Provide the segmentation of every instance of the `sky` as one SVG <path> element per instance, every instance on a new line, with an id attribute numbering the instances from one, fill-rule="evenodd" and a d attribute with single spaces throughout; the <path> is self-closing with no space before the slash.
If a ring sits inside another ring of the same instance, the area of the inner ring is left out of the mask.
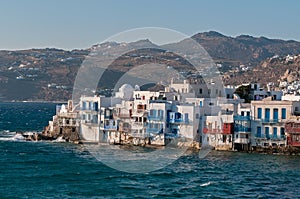
<path id="1" fill-rule="evenodd" d="M 300 1 L 294 0 L 285 1 L 281 0 L 195 0 L 176 1 L 176 0 L 101 0 L 0 0 L 0 50 L 8 50 L 53 47 L 65 49 L 78 49 L 87 48 L 95 44 L 100 43 L 112 36 L 121 32 L 135 28 L 150 27 L 159 27 L 172 29 L 191 36 L 196 33 L 213 30 L 229 36 L 237 36 L 241 34 L 245 34 L 255 36 L 263 36 L 288 40 L 296 40 L 300 41 L 300 12 L 299 14 Z"/>

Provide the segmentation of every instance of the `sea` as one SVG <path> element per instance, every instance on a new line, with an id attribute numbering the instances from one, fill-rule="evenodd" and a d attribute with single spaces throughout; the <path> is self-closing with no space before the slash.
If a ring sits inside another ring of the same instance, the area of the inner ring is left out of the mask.
<path id="1" fill-rule="evenodd" d="M 200 159 L 197 151 L 187 153 L 165 167 L 146 173 L 129 173 L 111 168 L 94 157 L 84 145 L 77 145 L 69 143 L 49 142 L 44 141 L 32 142 L 10 139 L 16 131 L 31 132 L 41 132 L 55 113 L 56 103 L 2 102 L 0 106 L 0 198 L 300 198 L 300 156 L 253 154 L 234 152 L 224 152 L 212 151 Z"/>

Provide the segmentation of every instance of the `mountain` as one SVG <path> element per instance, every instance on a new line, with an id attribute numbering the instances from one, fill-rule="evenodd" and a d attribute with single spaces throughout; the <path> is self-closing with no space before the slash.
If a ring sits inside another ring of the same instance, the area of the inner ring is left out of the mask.
<path id="1" fill-rule="evenodd" d="M 224 79 L 225 84 L 237 85 L 245 83 L 254 82 L 258 82 L 263 85 L 265 85 L 271 82 L 275 84 L 278 88 L 280 81 L 285 81 L 289 83 L 300 80 L 300 54 L 296 55 L 278 56 L 278 55 L 268 58 L 260 63 L 255 67 L 248 71 L 231 73 L 230 78 Z"/>
<path id="2" fill-rule="evenodd" d="M 172 49 L 184 48 L 189 50 L 189 44 L 184 40 L 177 43 L 168 44 L 161 47 L 171 50 L 164 51 L 150 41 L 146 39 L 130 43 L 107 42 L 102 44 L 98 44 L 87 49 L 70 51 L 50 48 L 40 49 L 33 49 L 13 51 L 0 50 L 0 100 L 10 101 L 13 100 L 45 100 L 49 101 L 66 100 L 71 97 L 74 82 L 78 69 L 87 57 L 97 56 L 97 53 L 103 53 L 109 57 L 120 52 L 120 49 L 128 48 L 128 46 L 133 46 L 137 48 L 146 46 L 146 48 L 137 52 L 131 51 L 120 57 L 110 64 L 110 68 L 102 80 L 102 90 L 111 89 L 111 85 L 115 82 L 126 72 L 136 66 L 149 63 L 157 63 L 169 66 L 179 71 L 186 71 L 191 74 L 190 64 L 185 58 L 172 53 Z M 260 81 L 264 83 L 268 81 L 275 81 L 286 78 L 291 80 L 299 78 L 298 71 L 298 61 L 292 63 L 281 61 L 288 55 L 296 55 L 300 54 L 300 42 L 294 41 L 287 41 L 276 39 L 269 39 L 265 37 L 254 37 L 246 35 L 242 35 L 235 37 L 226 36 L 214 31 L 194 34 L 192 38 L 204 47 L 204 48 L 218 65 L 219 69 L 224 76 L 224 80 L 226 84 L 239 84 L 243 82 Z M 278 55 L 279 61 L 275 59 Z"/>
<path id="3" fill-rule="evenodd" d="M 209 32 L 199 33 L 192 36 L 192 38 L 205 48 L 205 49 L 216 62 L 222 62 L 230 64 L 234 66 L 241 65 L 252 65 L 254 66 L 266 59 L 275 55 L 300 54 L 300 42 L 294 41 L 287 41 L 276 39 L 269 39 L 265 37 L 254 37 L 247 35 L 242 35 L 235 37 L 231 37 L 225 36 L 217 32 L 211 31 Z"/>

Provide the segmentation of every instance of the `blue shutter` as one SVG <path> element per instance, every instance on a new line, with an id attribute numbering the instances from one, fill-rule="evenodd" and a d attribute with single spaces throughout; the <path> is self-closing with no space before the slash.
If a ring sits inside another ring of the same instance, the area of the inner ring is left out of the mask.
<path id="1" fill-rule="evenodd" d="M 257 128 L 257 137 L 260 138 L 261 136 L 261 127 L 259 125 Z"/>
<path id="2" fill-rule="evenodd" d="M 265 135 L 268 140 L 270 138 L 269 127 L 265 127 Z"/>
<path id="3" fill-rule="evenodd" d="M 276 120 L 277 122 L 278 118 L 278 109 L 276 108 L 274 109 L 273 110 L 273 120 Z"/>
<path id="4" fill-rule="evenodd" d="M 258 108 L 258 117 L 257 115 L 258 119 L 260 119 L 262 118 L 262 108 Z"/>
<path id="5" fill-rule="evenodd" d="M 271 109 L 267 108 L 265 110 L 265 117 L 266 121 L 269 121 L 270 119 L 270 110 Z"/>
<path id="6" fill-rule="evenodd" d="M 273 127 L 273 138 L 277 138 L 278 137 L 277 134 L 277 127 Z"/>
<path id="7" fill-rule="evenodd" d="M 286 108 L 282 108 L 282 117 L 280 118 L 285 119 L 286 119 Z"/>

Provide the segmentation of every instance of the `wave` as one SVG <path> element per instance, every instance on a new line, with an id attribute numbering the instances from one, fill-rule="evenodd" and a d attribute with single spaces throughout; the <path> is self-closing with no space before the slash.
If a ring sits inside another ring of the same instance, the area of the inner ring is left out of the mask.
<path id="1" fill-rule="evenodd" d="M 205 187 L 211 185 L 213 183 L 209 181 L 210 182 L 207 182 L 199 185 L 202 187 Z"/>
<path id="2" fill-rule="evenodd" d="M 24 135 L 29 135 L 34 133 L 38 133 L 36 132 L 30 132 L 32 131 L 25 132 L 19 133 L 21 132 L 12 132 L 8 130 L 3 130 L 5 131 L 0 131 L 0 141 L 25 141 L 26 139 Z"/>

